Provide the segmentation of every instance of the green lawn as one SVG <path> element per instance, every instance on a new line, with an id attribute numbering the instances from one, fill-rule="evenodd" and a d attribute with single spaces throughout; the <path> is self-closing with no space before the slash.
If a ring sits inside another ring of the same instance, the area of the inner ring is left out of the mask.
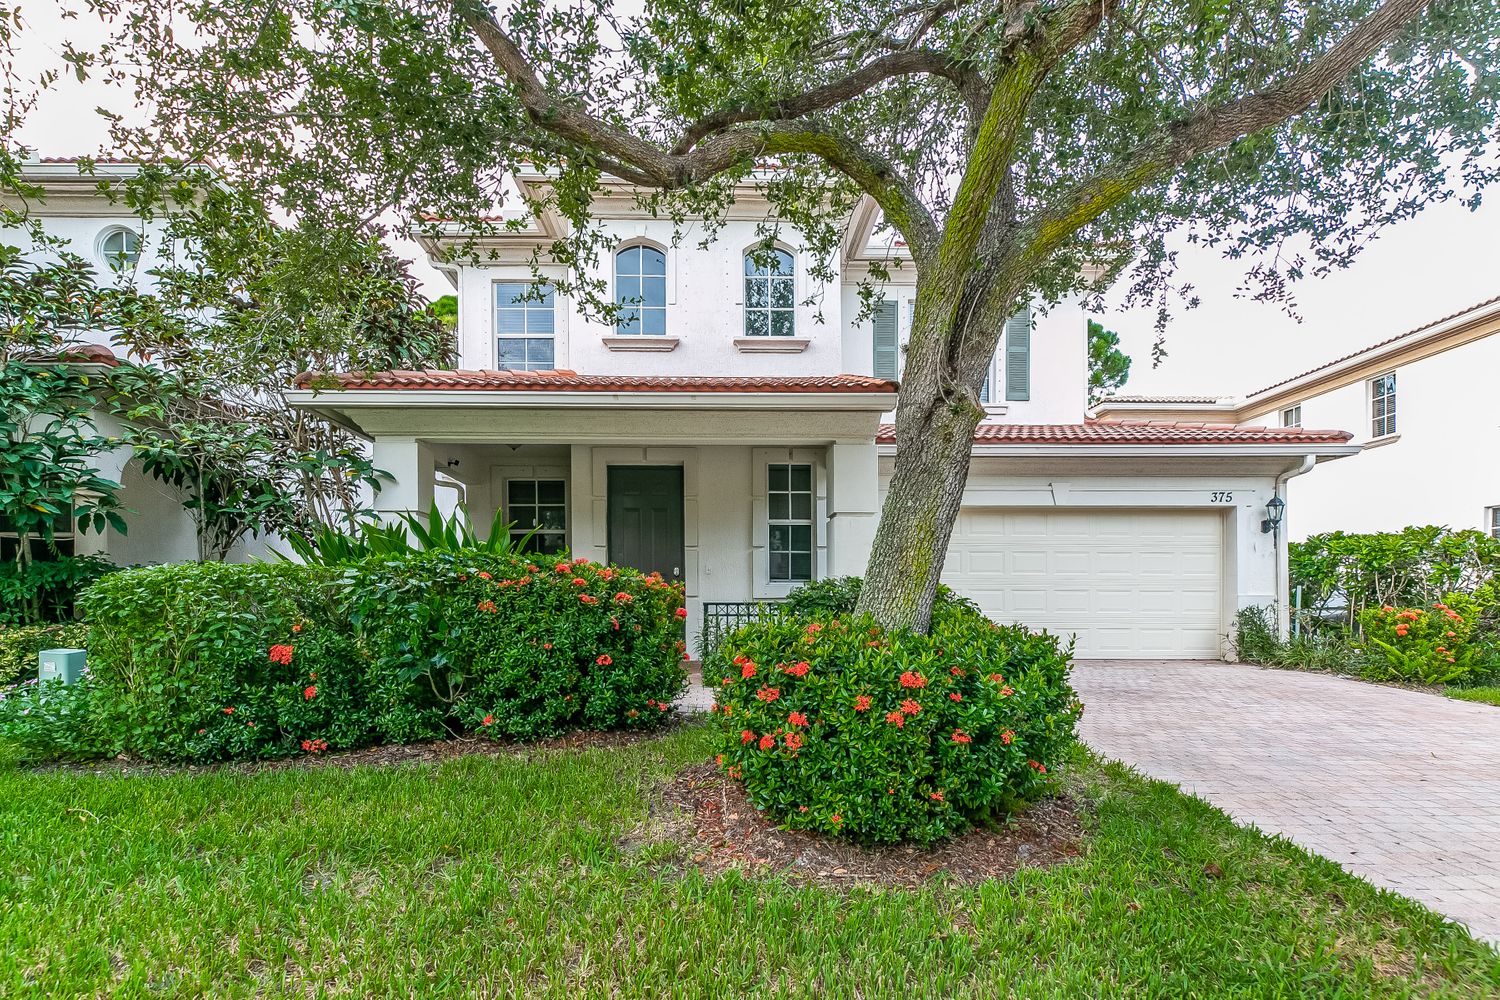
<path id="1" fill-rule="evenodd" d="M 1496 706 L 1500 706 L 1500 687 L 1491 686 L 1489 687 L 1477 687 L 1464 689 L 1446 688 L 1443 693 L 1448 697 L 1455 699 L 1482 703 Z"/>
<path id="2" fill-rule="evenodd" d="M 1080 758 L 1065 779 L 1092 812 L 1087 852 L 1077 863 L 975 888 L 834 892 L 734 874 L 714 881 L 676 871 L 668 845 L 626 855 L 615 840 L 644 816 L 646 789 L 678 767 L 705 758 L 707 740 L 700 724 L 632 749 L 463 758 L 440 765 L 129 777 L 4 771 L 0 783 L 0 995 L 535 997 L 1082 997 L 1495 996 L 1500 956 L 1412 902 L 1376 891 L 1327 862 L 1234 826 L 1221 813 L 1168 787 Z"/>

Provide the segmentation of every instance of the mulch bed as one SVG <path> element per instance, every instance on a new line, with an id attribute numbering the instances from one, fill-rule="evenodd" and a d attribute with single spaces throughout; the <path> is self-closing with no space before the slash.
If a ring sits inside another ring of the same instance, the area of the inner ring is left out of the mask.
<path id="1" fill-rule="evenodd" d="M 30 769 L 37 773 L 83 773 L 120 776 L 213 773 L 217 772 L 247 774 L 299 769 L 374 767 L 438 763 L 466 756 L 527 756 L 537 753 L 564 750 L 619 749 L 654 740 L 684 723 L 680 716 L 660 728 L 634 731 L 577 731 L 553 738 L 525 743 L 469 736 L 411 744 L 378 746 L 361 749 L 267 760 L 175 765 L 155 763 L 131 757 L 76 763 L 52 763 Z"/>
<path id="2" fill-rule="evenodd" d="M 866 847 L 811 832 L 782 829 L 763 816 L 747 799 L 742 786 L 722 775 L 712 763 L 687 767 L 659 791 L 646 824 L 621 841 L 628 850 L 666 839 L 682 845 L 686 864 L 714 876 L 732 868 L 788 877 L 833 888 L 861 886 L 914 887 L 934 881 L 967 884 L 1012 877 L 1022 866 L 1043 867 L 1068 862 L 1081 854 L 1082 829 L 1075 803 L 1063 796 L 1039 801 L 999 828 L 977 830 L 929 847 L 901 845 Z"/>

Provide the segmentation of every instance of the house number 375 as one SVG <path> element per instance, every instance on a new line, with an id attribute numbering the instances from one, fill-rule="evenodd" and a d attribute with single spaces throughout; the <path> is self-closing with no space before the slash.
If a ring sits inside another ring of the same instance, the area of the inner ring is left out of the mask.
<path id="1" fill-rule="evenodd" d="M 1233 493 L 1225 491 L 1216 491 L 1210 493 L 1210 503 L 1225 504 L 1233 502 Z"/>

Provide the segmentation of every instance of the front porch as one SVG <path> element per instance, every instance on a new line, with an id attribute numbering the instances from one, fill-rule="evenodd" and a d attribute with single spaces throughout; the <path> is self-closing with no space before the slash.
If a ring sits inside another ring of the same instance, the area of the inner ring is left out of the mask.
<path id="1" fill-rule="evenodd" d="M 531 547 L 625 565 L 683 581 L 687 593 L 689 648 L 700 651 L 705 605 L 777 600 L 807 580 L 863 573 L 878 516 L 878 461 L 875 441 L 880 414 L 892 406 L 892 383 L 848 376 L 795 379 L 630 379 L 623 390 L 602 377 L 506 372 L 456 374 L 483 378 L 487 389 L 413 388 L 390 377 L 366 376 L 359 385 L 299 394 L 298 404 L 334 416 L 372 438 L 374 464 L 394 478 L 374 499 L 377 511 L 427 512 L 437 490 L 452 489 L 484 531 L 498 509 L 518 539 L 533 531 Z"/>

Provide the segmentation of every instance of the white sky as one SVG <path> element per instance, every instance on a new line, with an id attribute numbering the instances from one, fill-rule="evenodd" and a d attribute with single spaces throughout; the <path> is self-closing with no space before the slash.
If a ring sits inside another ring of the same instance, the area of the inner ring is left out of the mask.
<path id="1" fill-rule="evenodd" d="M 1203 303 L 1195 310 L 1177 309 L 1166 333 L 1167 360 L 1154 371 L 1149 364 L 1155 317 L 1152 310 L 1108 310 L 1098 318 L 1121 335 L 1123 348 L 1136 360 L 1126 392 L 1235 394 L 1248 392 L 1344 354 L 1500 294 L 1500 193 L 1497 189 L 1489 203 L 1472 213 L 1453 202 L 1431 207 L 1415 219 L 1386 230 L 1348 269 L 1321 280 L 1304 279 L 1295 288 L 1300 323 L 1278 307 L 1234 297 L 1245 263 L 1224 261 L 1216 252 L 1186 245 L 1179 248 L 1181 269 L 1176 281 L 1192 283 Z M 98 154 L 107 140 L 107 130 L 93 109 L 101 104 L 120 111 L 129 103 L 125 94 L 93 82 L 80 84 L 70 75 L 57 85 L 23 129 L 20 139 L 44 156 Z M 17 68 L 24 77 L 58 64 L 59 45 L 66 37 L 82 48 L 101 37 L 98 23 L 87 16 L 65 21 L 53 7 L 27 9 L 29 23 Z M 427 264 L 413 243 L 396 246 L 432 297 L 450 292 L 449 283 Z"/>

